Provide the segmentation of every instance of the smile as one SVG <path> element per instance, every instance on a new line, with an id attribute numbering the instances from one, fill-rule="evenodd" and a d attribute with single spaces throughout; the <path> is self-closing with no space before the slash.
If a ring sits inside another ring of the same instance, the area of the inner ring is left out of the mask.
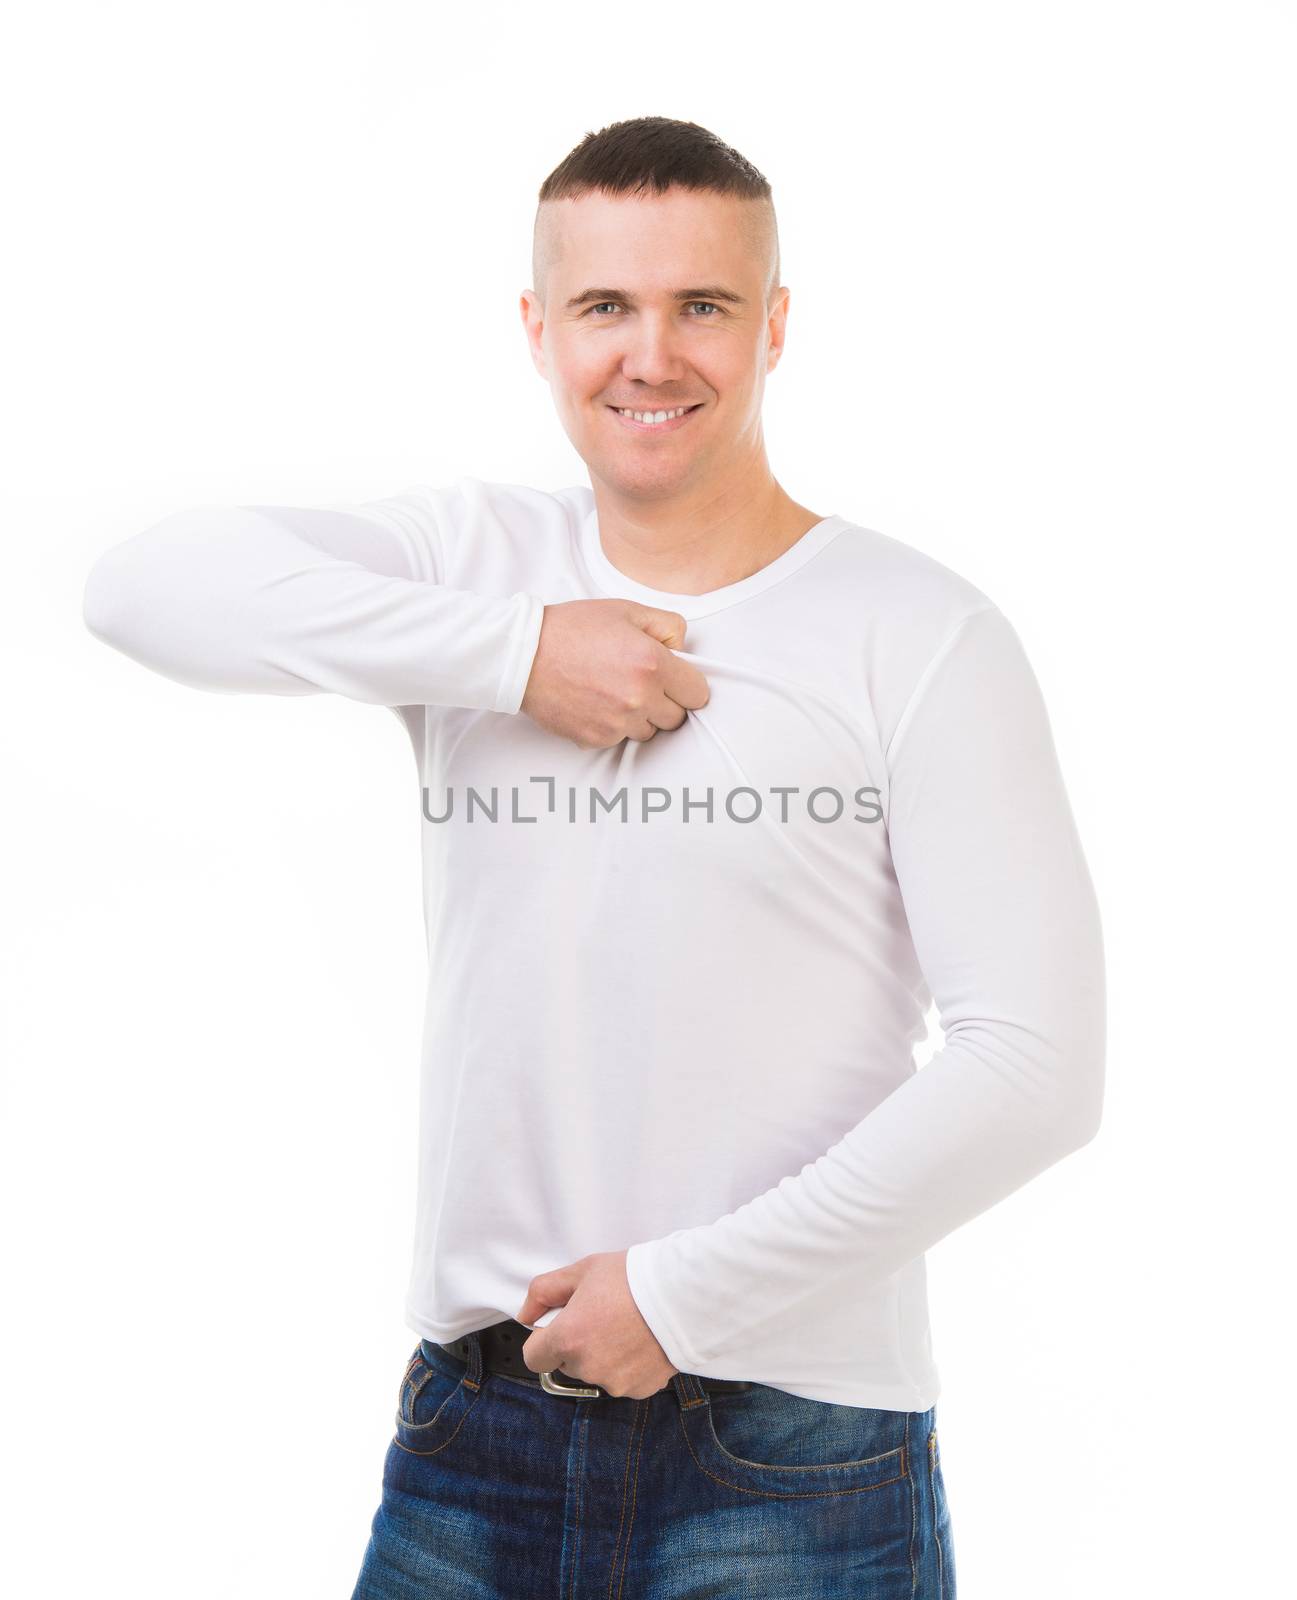
<path id="1" fill-rule="evenodd" d="M 663 433 L 672 431 L 684 425 L 692 414 L 703 406 L 701 402 L 691 406 L 652 411 L 637 411 L 613 407 L 608 408 L 627 426 L 637 431 Z"/>

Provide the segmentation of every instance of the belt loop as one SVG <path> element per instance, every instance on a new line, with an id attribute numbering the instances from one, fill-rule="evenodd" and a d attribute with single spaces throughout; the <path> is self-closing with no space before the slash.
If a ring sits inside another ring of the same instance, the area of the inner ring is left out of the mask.
<path id="1" fill-rule="evenodd" d="M 464 1381 L 474 1388 L 480 1388 L 482 1383 L 484 1367 L 482 1351 L 481 1331 L 475 1330 L 466 1335 L 468 1347 L 466 1356 L 468 1368 Z"/>
<path id="2" fill-rule="evenodd" d="M 677 1372 L 672 1375 L 670 1381 L 683 1410 L 704 1402 L 707 1398 L 705 1391 L 695 1375 L 684 1372 Z"/>

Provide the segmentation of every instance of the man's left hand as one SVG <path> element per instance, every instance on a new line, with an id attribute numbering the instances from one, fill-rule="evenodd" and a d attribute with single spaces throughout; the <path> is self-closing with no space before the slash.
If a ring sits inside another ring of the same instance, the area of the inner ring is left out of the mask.
<path id="1" fill-rule="evenodd" d="M 533 1278 L 515 1319 L 528 1325 L 550 1308 L 561 1306 L 564 1312 L 543 1328 L 534 1330 L 522 1347 L 524 1363 L 534 1371 L 560 1372 L 564 1377 L 599 1386 L 612 1396 L 643 1398 L 659 1391 L 676 1371 L 641 1314 L 630 1291 L 625 1268 L 626 1251 L 595 1253 Z"/>

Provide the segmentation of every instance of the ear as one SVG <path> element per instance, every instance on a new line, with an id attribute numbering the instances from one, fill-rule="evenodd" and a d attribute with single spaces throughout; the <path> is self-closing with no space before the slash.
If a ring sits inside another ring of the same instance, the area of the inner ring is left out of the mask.
<path id="1" fill-rule="evenodd" d="M 542 341 L 544 324 L 544 309 L 534 291 L 527 288 L 520 296 L 519 308 L 532 361 L 542 378 L 548 378 L 546 359 Z"/>
<path id="2" fill-rule="evenodd" d="M 771 371 L 777 364 L 782 354 L 786 331 L 787 314 L 790 298 L 790 290 L 785 286 L 780 286 L 773 294 L 768 320 L 768 341 L 767 372 Z"/>

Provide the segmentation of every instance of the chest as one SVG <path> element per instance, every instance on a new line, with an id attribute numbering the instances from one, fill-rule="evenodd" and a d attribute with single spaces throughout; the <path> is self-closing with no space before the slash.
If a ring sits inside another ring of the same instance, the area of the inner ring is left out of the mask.
<path id="1" fill-rule="evenodd" d="M 691 903 L 738 915 L 826 894 L 865 889 L 890 872 L 886 833 L 886 772 L 867 706 L 848 678 L 698 648 L 689 655 L 708 679 L 710 700 L 677 727 L 605 750 L 585 750 L 540 728 L 526 716 L 429 707 L 422 780 L 424 842 L 440 884 L 511 895 L 515 906 L 532 894 L 622 898 L 628 908 L 648 913 L 687 887 Z"/>

